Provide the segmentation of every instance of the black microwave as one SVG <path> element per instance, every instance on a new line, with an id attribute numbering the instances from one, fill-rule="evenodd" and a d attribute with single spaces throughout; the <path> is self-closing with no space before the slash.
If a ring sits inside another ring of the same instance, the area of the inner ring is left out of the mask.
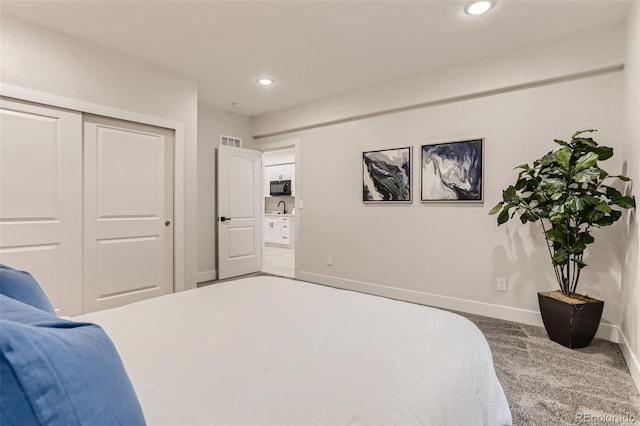
<path id="1" fill-rule="evenodd" d="M 283 196 L 291 196 L 291 180 L 282 180 L 280 181 L 270 181 L 270 196 L 276 196 L 278 195 Z"/>

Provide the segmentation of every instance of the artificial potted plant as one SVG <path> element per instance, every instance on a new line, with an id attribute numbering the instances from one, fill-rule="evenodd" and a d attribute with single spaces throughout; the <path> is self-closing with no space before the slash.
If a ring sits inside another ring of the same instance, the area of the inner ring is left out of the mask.
<path id="1" fill-rule="evenodd" d="M 613 156 L 613 148 L 600 146 L 592 138 L 585 135 L 596 130 L 577 131 L 568 142 L 556 139 L 559 148 L 534 161 L 532 165 L 524 164 L 515 168 L 520 170 L 516 183 L 507 187 L 503 192 L 503 200 L 490 210 L 489 214 L 498 214 L 497 223 L 501 226 L 517 214 L 522 223 L 541 222 L 555 275 L 561 290 L 538 293 L 539 305 L 544 324 L 550 339 L 570 348 L 586 347 L 590 344 L 600 323 L 604 302 L 576 293 L 581 272 L 586 265 L 583 258 L 587 246 L 594 242 L 593 229 L 611 225 L 623 216 L 621 210 L 635 207 L 634 196 L 625 196 L 611 185 L 616 181 L 629 181 L 628 177 L 620 175 L 611 176 L 597 164 Z"/>

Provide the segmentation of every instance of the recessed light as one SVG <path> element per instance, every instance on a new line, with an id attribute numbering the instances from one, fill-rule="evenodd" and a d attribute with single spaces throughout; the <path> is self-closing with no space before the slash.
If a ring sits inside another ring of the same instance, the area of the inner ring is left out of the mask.
<path id="1" fill-rule="evenodd" d="M 483 0 L 475 0 L 470 2 L 466 5 L 464 9 L 467 14 L 474 15 L 478 15 L 483 14 L 487 12 L 495 5 L 495 1 Z"/>
<path id="2" fill-rule="evenodd" d="M 241 104 L 237 102 L 233 102 L 231 105 L 232 107 L 237 108 L 241 107 Z"/>
<path id="3" fill-rule="evenodd" d="M 268 86 L 272 85 L 275 81 L 274 80 L 270 78 L 262 77 L 263 78 L 258 78 L 257 81 L 260 85 L 264 86 Z"/>

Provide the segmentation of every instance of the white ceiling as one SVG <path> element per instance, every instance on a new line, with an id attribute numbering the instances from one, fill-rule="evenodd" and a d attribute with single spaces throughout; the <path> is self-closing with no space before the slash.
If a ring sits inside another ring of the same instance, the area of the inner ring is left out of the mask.
<path id="1" fill-rule="evenodd" d="M 467 16 L 462 9 L 467 0 L 378 1 L 48 1 L 1 1 L 1 11 L 147 61 L 198 81 L 200 101 L 250 117 L 394 80 L 559 38 L 622 23 L 629 8 L 630 0 L 500 0 L 489 14 L 482 16 Z M 277 83 L 268 88 L 258 87 L 255 80 L 259 76 L 273 76 Z M 239 108 L 231 107 L 234 102 L 242 104 Z"/>

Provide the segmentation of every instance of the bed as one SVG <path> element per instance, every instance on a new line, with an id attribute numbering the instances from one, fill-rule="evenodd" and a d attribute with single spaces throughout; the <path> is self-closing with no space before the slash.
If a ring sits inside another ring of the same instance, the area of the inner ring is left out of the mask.
<path id="1" fill-rule="evenodd" d="M 481 332 L 468 320 L 456 314 L 428 307 L 278 277 L 264 276 L 231 281 L 80 316 L 73 320 L 99 324 L 113 340 L 135 390 L 149 425 L 342 425 L 361 424 L 394 425 L 511 425 L 511 414 L 502 388 L 495 374 L 490 350 Z"/>

